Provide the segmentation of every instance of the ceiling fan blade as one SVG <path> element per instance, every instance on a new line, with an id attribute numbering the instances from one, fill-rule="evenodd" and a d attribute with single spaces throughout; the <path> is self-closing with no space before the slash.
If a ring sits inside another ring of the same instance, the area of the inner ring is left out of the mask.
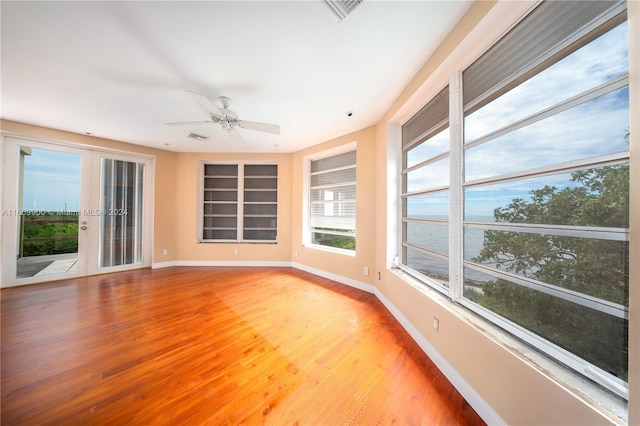
<path id="1" fill-rule="evenodd" d="M 187 91 L 205 110 L 212 114 L 222 116 L 224 115 L 208 98 L 201 94 L 191 91 Z"/>
<path id="2" fill-rule="evenodd" d="M 206 120 L 204 121 L 195 121 L 177 122 L 173 122 L 165 123 L 165 125 L 173 126 L 192 125 L 209 124 L 214 122 L 210 120 Z"/>
<path id="3" fill-rule="evenodd" d="M 246 144 L 244 140 L 240 134 L 236 129 L 232 128 L 229 132 L 229 135 L 235 145 L 239 146 L 243 146 L 246 145 Z"/>
<path id="4" fill-rule="evenodd" d="M 279 135 L 280 133 L 280 127 L 279 125 L 264 123 L 242 120 L 238 120 L 238 126 L 245 129 L 263 132 Z"/>

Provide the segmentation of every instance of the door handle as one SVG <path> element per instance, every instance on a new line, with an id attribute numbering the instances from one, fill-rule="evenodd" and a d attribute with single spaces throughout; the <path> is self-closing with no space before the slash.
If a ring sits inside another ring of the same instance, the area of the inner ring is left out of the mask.
<path id="1" fill-rule="evenodd" d="M 81 226 L 80 229 L 83 230 L 87 230 L 87 226 Z"/>

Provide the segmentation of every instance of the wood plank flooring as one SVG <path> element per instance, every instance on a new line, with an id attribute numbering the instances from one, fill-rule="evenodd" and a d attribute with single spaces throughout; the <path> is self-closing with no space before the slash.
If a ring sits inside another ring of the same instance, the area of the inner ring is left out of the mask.
<path id="1" fill-rule="evenodd" d="M 129 424 L 222 425 L 228 424 L 385 425 L 478 425 L 485 424 L 373 295 L 292 268 L 226 268 L 178 267 L 155 270 L 147 269 L 1 290 L 1 421 L 2 425 Z"/>

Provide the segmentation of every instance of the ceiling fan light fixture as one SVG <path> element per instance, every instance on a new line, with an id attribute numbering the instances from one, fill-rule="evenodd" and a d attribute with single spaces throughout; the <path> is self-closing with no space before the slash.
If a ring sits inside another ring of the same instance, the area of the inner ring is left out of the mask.
<path id="1" fill-rule="evenodd" d="M 224 109 L 228 109 L 231 101 L 231 99 L 225 96 L 221 96 L 219 97 L 218 98 L 219 102 L 221 103 Z"/>
<path id="2" fill-rule="evenodd" d="M 338 19 L 338 22 L 340 22 L 348 16 L 363 0 L 324 0 L 325 3 Z"/>

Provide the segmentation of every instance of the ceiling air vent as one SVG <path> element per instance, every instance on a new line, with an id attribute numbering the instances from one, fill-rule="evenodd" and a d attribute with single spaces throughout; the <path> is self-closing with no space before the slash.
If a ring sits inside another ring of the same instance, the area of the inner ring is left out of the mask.
<path id="1" fill-rule="evenodd" d="M 361 0 L 324 0 L 326 5 L 328 6 L 338 19 L 338 22 L 342 21 L 345 18 L 363 1 Z"/>
<path id="2" fill-rule="evenodd" d="M 193 133 L 191 133 L 186 137 L 190 138 L 195 139 L 199 141 L 204 141 L 208 139 L 208 137 L 201 135 Z"/>

